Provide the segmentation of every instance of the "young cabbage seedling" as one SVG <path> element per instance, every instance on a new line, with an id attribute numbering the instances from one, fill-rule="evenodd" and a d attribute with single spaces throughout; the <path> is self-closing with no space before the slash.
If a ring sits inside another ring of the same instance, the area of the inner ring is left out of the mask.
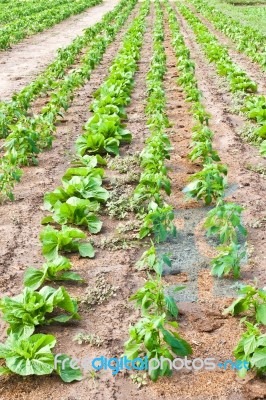
<path id="1" fill-rule="evenodd" d="M 69 259 L 64 257 L 60 256 L 59 257 L 50 262 L 44 263 L 41 269 L 38 269 L 29 267 L 26 271 L 24 275 L 24 285 L 34 290 L 38 289 L 45 281 L 65 281 L 70 280 L 78 282 L 84 282 L 83 278 L 78 274 L 72 271 L 68 271 L 71 269 L 72 265 Z"/>

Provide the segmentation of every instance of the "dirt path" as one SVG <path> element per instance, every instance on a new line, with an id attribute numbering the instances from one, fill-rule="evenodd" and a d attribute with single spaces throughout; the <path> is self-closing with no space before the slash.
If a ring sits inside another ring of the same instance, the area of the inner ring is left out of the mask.
<path id="1" fill-rule="evenodd" d="M 186 4 L 195 14 L 201 21 L 210 31 L 214 35 L 216 36 L 220 43 L 228 48 L 228 52 L 231 58 L 235 63 L 239 65 L 241 69 L 245 71 L 249 77 L 258 83 L 258 93 L 265 95 L 266 93 L 266 75 L 261 69 L 259 65 L 251 60 L 248 56 L 240 52 L 236 48 L 236 44 L 213 26 L 211 22 L 201 14 L 196 11 L 195 7 L 189 4 Z"/>
<path id="2" fill-rule="evenodd" d="M 41 72 L 42 72 L 49 63 L 55 58 L 57 50 L 70 44 L 77 35 L 81 35 L 83 30 L 101 20 L 103 15 L 114 8 L 119 1 L 117 0 L 104 0 L 102 4 L 95 6 L 80 14 L 71 17 L 65 20 L 51 28 L 41 33 L 32 36 L 15 45 L 9 50 L 4 52 L 0 52 L 0 101 L 9 99 L 13 93 L 20 90 Z"/>

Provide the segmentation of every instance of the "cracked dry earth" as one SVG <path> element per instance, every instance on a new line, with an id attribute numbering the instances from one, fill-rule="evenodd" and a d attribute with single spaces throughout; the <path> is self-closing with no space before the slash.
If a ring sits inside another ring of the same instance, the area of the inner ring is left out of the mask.
<path id="1" fill-rule="evenodd" d="M 188 258 L 184 255 L 187 267 L 174 274 L 165 274 L 164 281 L 171 286 L 180 284 L 191 285 L 197 293 L 197 302 L 183 299 L 179 303 L 180 315 L 179 319 L 181 335 L 193 346 L 193 357 L 216 357 L 222 360 L 231 359 L 232 351 L 242 332 L 238 319 L 221 315 L 223 308 L 231 302 L 231 298 L 215 295 L 217 280 L 210 276 L 208 262 L 213 252 L 203 233 L 202 225 L 207 209 L 193 201 L 185 201 L 182 191 L 189 176 L 200 169 L 199 165 L 190 163 L 187 158 L 193 121 L 189 113 L 189 105 L 176 82 L 178 75 L 175 56 L 170 41 L 170 32 L 165 18 L 165 46 L 167 57 L 167 71 L 164 84 L 167 101 L 167 114 L 172 124 L 168 131 L 173 147 L 171 159 L 168 164 L 172 181 L 172 193 L 169 201 L 175 207 L 178 232 L 177 242 L 172 245 L 177 253 L 182 232 L 192 244 Z M 74 270 L 84 277 L 86 283 L 81 285 L 67 284 L 67 288 L 73 296 L 83 299 L 87 290 L 96 287 L 100 279 L 108 293 L 102 304 L 87 305 L 85 301 L 80 304 L 81 321 L 63 326 L 55 325 L 43 328 L 41 332 L 54 334 L 57 338 L 56 353 L 64 353 L 81 358 L 85 356 L 92 358 L 100 356 L 119 357 L 123 351 L 123 343 L 128 337 L 128 326 L 136 321 L 138 314 L 127 300 L 144 282 L 146 274 L 135 270 L 134 265 L 144 249 L 125 242 L 121 244 L 118 228 L 135 218 L 130 212 L 123 221 L 108 215 L 108 208 L 102 213 L 103 231 L 94 239 L 97 252 L 94 260 L 86 260 L 72 255 Z M 114 42 L 108 48 L 100 65 L 92 74 L 90 81 L 81 89 L 77 91 L 72 105 L 58 125 L 53 148 L 39 156 L 39 166 L 26 168 L 22 181 L 16 187 L 15 193 L 16 201 L 0 206 L 0 281 L 1 295 L 15 295 L 21 290 L 24 270 L 29 266 L 39 266 L 43 262 L 38 238 L 41 228 L 40 221 L 45 214 L 43 210 L 43 194 L 52 190 L 60 183 L 60 178 L 71 161 L 76 137 L 82 132 L 82 126 L 90 116 L 88 109 L 93 93 L 108 75 L 108 68 L 119 48 L 123 35 L 136 12 L 135 10 Z M 0 400 L 35 400 L 39 398 L 46 400 L 114 400 L 118 399 L 215 400 L 240 400 L 266 398 L 266 387 L 264 382 L 249 375 L 246 381 L 239 380 L 234 372 L 221 370 L 192 372 L 184 370 L 174 373 L 171 379 L 165 378 L 138 389 L 125 371 L 114 378 L 110 372 L 100 372 L 97 379 L 89 374 L 82 382 L 66 385 L 57 376 L 24 378 L 13 376 L 0 378 Z M 215 133 L 215 146 L 221 158 L 229 167 L 229 182 L 232 189 L 227 198 L 247 207 L 244 218 L 249 232 L 248 240 L 251 251 L 249 263 L 243 267 L 243 280 L 251 283 L 256 275 L 262 286 L 266 284 L 265 267 L 265 223 L 264 219 L 265 183 L 263 176 L 246 168 L 247 163 L 263 163 L 256 149 L 242 141 L 237 134 L 237 130 L 242 121 L 228 112 L 229 96 L 217 77 L 212 66 L 206 61 L 185 21 L 178 15 L 187 46 L 191 49 L 191 57 L 196 63 L 197 78 L 204 97 L 206 108 L 212 114 L 211 127 Z M 146 124 L 145 110 L 146 92 L 145 80 L 152 54 L 152 28 L 154 20 L 154 9 L 152 4 L 145 35 L 131 103 L 127 109 L 127 127 L 132 133 L 133 139 L 132 144 L 122 147 L 121 158 L 131 157 L 142 150 L 149 134 Z M 131 194 L 136 184 L 132 171 L 122 175 L 108 166 L 104 183 L 105 188 L 115 188 L 121 196 Z M 104 341 L 100 347 L 82 346 L 73 341 L 74 336 L 82 331 L 96 334 Z M 190 262 L 192 258 L 201 264 L 197 275 L 191 274 Z M 5 338 L 5 324 L 0 320 L 1 341 Z M 257 228 L 253 227 L 255 221 L 262 221 Z M 134 175 L 141 173 L 134 165 Z M 39 101 L 35 106 L 42 107 Z"/>

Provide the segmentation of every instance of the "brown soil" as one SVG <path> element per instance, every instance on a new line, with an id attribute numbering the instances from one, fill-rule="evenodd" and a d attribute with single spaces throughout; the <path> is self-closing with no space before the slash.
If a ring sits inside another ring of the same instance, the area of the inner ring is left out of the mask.
<path id="1" fill-rule="evenodd" d="M 85 29 L 100 21 L 104 14 L 113 9 L 116 4 L 118 4 L 118 0 L 104 0 L 102 4 L 93 7 L 77 15 L 73 16 L 50 28 L 41 33 L 32 36 L 15 45 L 9 50 L 0 53 L 0 79 L 1 83 L 0 90 L 0 101 L 7 100 L 11 97 L 13 93 L 17 92 L 30 82 L 41 72 L 42 72 L 49 63 L 53 61 L 59 48 L 64 47 L 70 44 L 76 36 L 81 35 Z"/>
<path id="2" fill-rule="evenodd" d="M 27 266 L 40 266 L 43 261 L 40 251 L 38 236 L 41 229 L 40 222 L 44 214 L 42 207 L 44 193 L 53 190 L 60 182 L 60 178 L 68 166 L 74 149 L 73 144 L 76 138 L 82 131 L 82 126 L 90 115 L 88 108 L 92 95 L 107 75 L 109 66 L 121 42 L 122 32 L 107 51 L 101 64 L 93 73 L 89 83 L 77 92 L 73 103 L 66 114 L 64 122 L 58 124 L 57 137 L 51 150 L 40 155 L 38 167 L 27 168 L 21 183 L 16 188 L 16 202 L 0 206 L 0 260 L 1 276 L 0 280 L 1 294 L 14 295 L 21 291 L 23 273 Z M 16 376 L 0 378 L 0 400 L 35 400 L 39 398 L 46 400 L 78 400 L 141 399 L 234 400 L 265 398 L 266 389 L 264 383 L 250 375 L 247 381 L 240 381 L 234 372 L 221 370 L 192 372 L 184 370 L 174 373 L 172 378 L 165 378 L 138 389 L 125 372 L 114 377 L 108 372 L 97 373 L 99 380 L 88 377 L 81 382 L 68 385 L 62 383 L 57 376 L 20 379 Z M 103 274 L 106 280 L 116 287 L 116 295 L 90 310 L 82 303 L 80 307 L 81 321 L 63 327 L 58 325 L 42 328 L 41 332 L 54 333 L 58 340 L 56 352 L 81 357 L 87 356 L 91 358 L 99 356 L 118 357 L 122 354 L 124 341 L 128 338 L 128 326 L 136 321 L 137 313 L 128 301 L 128 297 L 143 284 L 146 274 L 135 270 L 134 265 L 143 249 L 130 248 L 113 251 L 98 248 L 95 260 L 80 259 L 76 256 L 71 257 L 75 268 L 88 282 L 83 285 L 66 285 L 72 295 L 82 298 L 87 286 L 94 285 L 98 274 Z M 235 132 L 239 123 L 229 114 L 213 71 L 202 55 L 191 32 L 182 20 L 182 30 L 197 66 L 197 75 L 207 109 L 212 113 L 212 127 L 216 133 L 215 146 L 224 162 L 229 165 L 229 183 L 238 185 L 230 198 L 247 207 L 245 218 L 246 225 L 264 217 L 263 204 L 265 182 L 260 174 L 246 170 L 246 163 L 261 161 L 255 149 L 241 142 Z M 232 350 L 241 335 L 239 319 L 221 316 L 221 310 L 230 303 L 230 299 L 216 298 L 211 294 L 214 281 L 207 270 L 202 270 L 198 276 L 199 299 L 197 303 L 180 303 L 180 330 L 183 337 L 191 343 L 194 352 L 193 357 L 215 357 L 224 360 L 232 358 Z M 193 122 L 189 112 L 189 106 L 176 82 L 177 76 L 176 61 L 169 39 L 169 31 L 166 25 L 165 47 L 167 55 L 167 73 L 165 79 L 165 91 L 167 98 L 167 113 L 173 125 L 168 131 L 174 148 L 169 164 L 171 168 L 172 192 L 170 199 L 176 210 L 201 208 L 195 201 L 185 202 L 181 192 L 189 175 L 201 168 L 187 160 Z M 145 37 L 131 102 L 127 109 L 128 117 L 127 127 L 132 132 L 133 142 L 121 150 L 122 157 L 142 150 L 145 139 L 148 135 L 144 110 L 145 106 L 145 79 L 152 53 L 152 27 L 154 13 L 153 8 L 148 18 L 148 27 Z M 258 277 L 262 286 L 266 283 L 263 222 L 260 228 L 249 228 L 249 242 L 254 248 L 252 257 L 244 272 L 245 282 Z M 102 233 L 95 238 L 96 245 L 103 239 L 117 238 L 117 226 L 131 219 L 131 214 L 123 222 L 109 217 L 105 210 L 102 216 L 104 227 Z M 80 330 L 99 335 L 105 341 L 101 347 L 81 346 L 71 340 Z M 195 232 L 198 250 L 209 258 L 212 250 L 206 242 L 199 225 Z M 188 281 L 187 274 L 165 276 L 165 282 L 173 285 Z M 116 172 L 106 169 L 105 187 L 110 187 L 112 180 L 124 178 Z M 121 193 L 127 188 L 132 191 L 135 184 L 121 185 Z M 1 340 L 5 337 L 5 324 L 1 321 Z M 181 219 L 176 220 L 177 227 L 181 230 L 185 222 Z"/>

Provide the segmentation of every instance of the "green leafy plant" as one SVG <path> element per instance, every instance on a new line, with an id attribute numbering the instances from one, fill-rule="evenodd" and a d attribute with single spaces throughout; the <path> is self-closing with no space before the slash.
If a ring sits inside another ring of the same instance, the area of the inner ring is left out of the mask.
<path id="1" fill-rule="evenodd" d="M 235 203 L 220 201 L 216 206 L 216 207 L 209 211 L 207 217 L 205 221 L 204 226 L 207 230 L 207 235 L 209 236 L 214 235 L 218 236 L 221 243 L 228 243 L 232 242 L 237 243 L 237 232 L 241 233 L 244 237 L 248 234 L 241 222 L 241 214 L 244 209 L 243 207 Z"/>
<path id="2" fill-rule="evenodd" d="M 94 249 L 90 243 L 83 242 L 79 241 L 86 238 L 86 235 L 80 230 L 75 228 L 71 228 L 63 225 L 60 232 L 49 225 L 43 229 L 40 235 L 40 239 L 42 243 L 42 251 L 44 255 L 48 261 L 52 261 L 58 257 L 59 251 L 70 252 L 77 252 L 83 257 L 94 258 Z"/>
<path id="3" fill-rule="evenodd" d="M 235 349 L 233 353 L 237 360 L 246 361 L 250 369 L 260 376 L 264 375 L 266 372 L 266 334 L 262 334 L 257 325 L 253 325 L 248 322 L 245 322 L 247 329 L 242 336 Z M 247 372 L 247 368 L 243 368 L 238 372 L 240 377 L 244 377 Z"/>
<path id="4" fill-rule="evenodd" d="M 205 141 L 194 142 L 196 141 L 192 142 L 192 144 L 193 148 L 189 154 L 189 158 L 193 161 L 195 161 L 200 158 L 202 159 L 204 163 L 212 162 L 212 160 L 215 161 L 220 161 L 220 159 L 217 153 L 217 151 L 213 150 L 212 141 L 208 139 L 203 140 Z"/>
<path id="5" fill-rule="evenodd" d="M 230 313 L 233 315 L 237 315 L 241 313 L 250 312 L 250 316 L 255 319 L 257 323 L 260 323 L 266 326 L 266 289 L 260 289 L 255 286 L 247 285 L 243 285 L 237 294 L 241 295 L 224 311 L 224 314 Z"/>
<path id="6" fill-rule="evenodd" d="M 209 164 L 205 164 L 202 170 L 193 175 L 190 179 L 192 181 L 183 191 L 189 198 L 203 199 L 207 205 L 211 203 L 214 200 L 220 199 L 224 195 L 224 191 L 227 186 L 226 178 L 227 172 L 227 167 L 222 164 L 218 164 L 213 163 Z"/>
<path id="7" fill-rule="evenodd" d="M 130 327 L 129 332 L 130 337 L 129 340 L 125 342 L 125 349 L 124 354 L 131 360 L 138 357 L 147 356 L 149 360 L 153 358 L 160 359 L 160 357 L 166 357 L 173 361 L 174 355 L 181 356 L 186 356 L 192 353 L 192 350 L 190 346 L 185 340 L 181 338 L 179 334 L 173 330 L 168 330 L 166 325 L 169 325 L 177 329 L 178 325 L 176 321 L 167 321 L 165 313 L 161 315 L 149 315 L 142 318 L 134 325 Z M 157 380 L 159 376 L 172 376 L 172 371 L 169 366 L 169 363 L 165 362 L 162 369 L 160 368 L 154 369 L 150 372 L 150 376 L 153 381 Z"/>
<path id="8" fill-rule="evenodd" d="M 198 101 L 192 108 L 193 116 L 195 119 L 199 119 L 200 123 L 193 127 L 193 133 L 191 145 L 192 149 L 189 154 L 189 158 L 193 161 L 195 161 L 200 158 L 204 164 L 212 163 L 214 161 L 220 161 L 220 159 L 217 152 L 213 149 L 212 142 L 214 134 L 208 127 L 203 124 L 208 123 L 208 116 L 204 117 L 205 113 L 207 116 L 207 114 L 204 108 Z"/>
<path id="9" fill-rule="evenodd" d="M 14 197 L 13 190 L 15 182 L 19 182 L 22 176 L 22 172 L 17 166 L 13 164 L 13 157 L 12 159 L 8 159 L 3 157 L 0 162 L 0 202 L 2 202 L 7 198 L 11 200 L 12 201 L 14 201 Z"/>
<path id="10" fill-rule="evenodd" d="M 160 275 L 159 275 L 154 279 L 150 279 L 146 282 L 144 286 L 139 289 L 135 294 L 130 297 L 129 301 L 135 301 L 137 307 L 139 307 L 143 316 L 148 316 L 146 315 L 153 314 L 160 315 L 164 313 L 169 317 L 178 317 L 178 309 L 176 303 L 172 297 L 165 294 L 165 287 L 162 282 Z M 184 289 L 184 287 L 176 287 L 175 291 Z"/>
<path id="11" fill-rule="evenodd" d="M 45 217 L 42 221 L 43 224 L 47 223 L 56 222 L 61 225 L 64 225 L 70 223 L 79 226 L 86 226 L 90 233 L 96 234 L 101 231 L 102 223 L 99 219 L 94 212 L 99 210 L 99 203 L 95 202 L 91 202 L 90 200 L 81 199 L 77 197 L 70 197 L 66 202 L 62 203 L 59 201 L 56 202 L 53 207 L 53 212 L 52 216 Z"/>
<path id="12" fill-rule="evenodd" d="M 163 266 L 166 265 L 171 268 L 172 264 L 171 260 L 167 254 L 157 255 L 156 248 L 152 242 L 152 244 L 149 249 L 145 251 L 142 255 L 140 259 L 136 264 L 136 268 L 142 270 L 146 269 L 155 271 L 157 274 L 161 275 L 163 271 Z"/>
<path id="13" fill-rule="evenodd" d="M 78 282 L 84 282 L 83 278 L 78 274 L 72 271 L 68 271 L 71 269 L 72 265 L 69 259 L 59 256 L 59 257 L 50 262 L 44 263 L 41 269 L 31 268 L 33 267 L 28 267 L 24 275 L 24 286 L 30 288 L 34 290 L 38 289 L 44 282 L 49 281 L 65 281 L 70 280 Z"/>
<path id="14" fill-rule="evenodd" d="M 44 202 L 46 209 L 52 211 L 57 201 L 63 202 L 67 201 L 70 197 L 76 197 L 82 199 L 87 199 L 91 201 L 98 202 L 104 202 L 108 199 L 109 195 L 107 190 L 102 187 L 102 179 L 98 176 L 79 176 L 75 175 L 67 181 L 66 177 L 71 173 L 78 172 L 76 173 L 85 173 L 84 169 L 79 172 L 77 167 L 74 172 L 72 168 L 72 170 L 68 170 L 63 181 L 63 187 L 59 187 L 51 193 L 47 193 L 44 198 Z M 88 172 L 88 173 L 92 174 L 92 171 Z M 93 173 L 96 175 L 98 171 Z"/>
<path id="15" fill-rule="evenodd" d="M 57 288 L 57 290 L 49 286 L 45 286 L 38 292 L 26 287 L 21 294 L 12 298 L 6 296 L 1 299 L 0 304 L 0 308 L 2 311 L 4 320 L 9 323 L 8 333 L 12 333 L 16 334 L 29 336 L 34 332 L 35 326 L 40 325 L 49 324 L 53 322 L 66 322 L 72 319 L 80 319 L 80 318 L 77 312 L 77 304 L 76 300 L 72 299 L 64 287 Z M 67 314 L 63 314 L 49 318 L 47 318 L 47 314 L 51 314 L 57 307 L 67 312 Z"/>
<path id="16" fill-rule="evenodd" d="M 51 350 L 56 345 L 56 341 L 53 335 L 36 334 L 27 338 L 11 334 L 6 340 L 5 344 L 0 343 L 0 358 L 5 360 L 6 367 L 1 367 L 0 374 L 9 373 L 13 372 L 14 373 L 25 376 L 34 374 L 37 375 L 42 375 L 51 374 L 54 369 L 54 357 Z"/>
<path id="17" fill-rule="evenodd" d="M 0 366 L 0 375 L 15 373 L 22 376 L 37 375 L 48 375 L 55 372 L 59 375 L 64 382 L 80 381 L 82 378 L 82 374 L 79 368 L 73 369 L 66 362 L 63 370 L 60 363 L 55 371 L 54 355 L 51 350 L 56 345 L 56 340 L 53 335 L 37 334 L 28 337 L 11 334 L 8 337 L 5 343 L 0 343 L 0 359 L 5 359 L 5 366 Z M 62 363 L 65 358 L 70 359 L 67 355 L 62 354 L 59 358 Z"/>
<path id="18" fill-rule="evenodd" d="M 245 98 L 244 106 L 241 109 L 241 111 L 245 112 L 250 119 L 254 120 L 258 123 L 263 124 L 266 120 L 266 108 L 265 104 L 266 98 L 262 95 L 258 96 L 254 95 L 250 95 Z"/>
<path id="19" fill-rule="evenodd" d="M 169 235 L 175 237 L 176 235 L 176 228 L 173 222 L 174 218 L 174 213 L 172 207 L 166 205 L 161 208 L 156 205 L 156 203 L 151 203 L 150 205 L 148 214 L 145 215 L 139 234 L 140 240 L 150 234 L 154 234 L 156 242 L 164 242 Z"/>
<path id="20" fill-rule="evenodd" d="M 103 115 L 97 119 L 99 119 L 98 124 L 94 124 L 94 130 L 98 133 L 93 133 L 92 129 L 89 130 L 88 122 L 86 126 L 87 128 L 86 133 L 79 138 L 76 143 L 76 149 L 79 155 L 84 155 L 86 152 L 92 154 L 103 154 L 110 153 L 115 155 L 119 155 L 119 148 L 120 142 L 123 138 L 122 134 L 125 132 L 119 125 L 115 125 L 112 121 L 108 123 L 107 119 L 111 119 L 111 116 L 107 115 Z M 130 141 L 130 137 L 128 133 L 126 133 L 125 138 L 129 138 L 125 141 Z M 92 118 L 96 119 L 96 115 Z M 99 133 L 104 129 L 103 133 Z M 117 121 L 120 121 L 119 116 Z M 101 126 L 101 130 L 99 129 Z"/>
<path id="21" fill-rule="evenodd" d="M 232 270 L 234 278 L 239 278 L 240 274 L 240 267 L 241 261 L 247 253 L 242 249 L 241 250 L 241 245 L 232 242 L 228 245 L 218 246 L 217 251 L 218 249 L 219 253 L 216 257 L 211 260 L 212 270 L 212 274 L 219 277 L 228 275 Z"/>

